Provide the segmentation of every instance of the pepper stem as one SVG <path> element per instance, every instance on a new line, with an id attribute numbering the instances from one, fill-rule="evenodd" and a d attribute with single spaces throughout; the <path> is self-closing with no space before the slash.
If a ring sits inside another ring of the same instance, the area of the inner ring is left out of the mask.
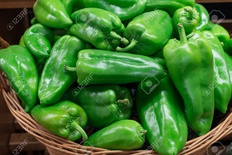
<path id="1" fill-rule="evenodd" d="M 119 39 L 122 43 L 127 45 L 128 43 L 129 45 L 129 42 L 126 38 L 122 37 L 115 32 L 113 31 L 111 31 L 109 35 L 110 35 L 110 37 L 117 39 Z"/>
<path id="2" fill-rule="evenodd" d="M 187 13 L 187 18 L 188 20 L 192 20 L 193 18 L 193 10 L 192 10 L 185 8 L 184 9 Z"/>
<path id="3" fill-rule="evenodd" d="M 129 104 L 129 100 L 127 99 L 119 100 L 121 99 L 117 100 L 117 103 L 122 103 L 126 105 Z"/>
<path id="4" fill-rule="evenodd" d="M 181 23 L 178 23 L 177 27 L 178 25 L 178 31 L 180 39 L 181 44 L 183 44 L 187 42 L 187 38 L 184 27 L 183 26 Z"/>
<path id="5" fill-rule="evenodd" d="M 66 65 L 64 67 L 65 70 L 74 72 L 75 70 L 76 72 L 76 67 L 70 67 Z"/>
<path id="6" fill-rule="evenodd" d="M 116 51 L 121 52 L 126 52 L 131 50 L 137 45 L 138 41 L 134 39 L 132 39 L 131 43 L 127 46 L 123 48 L 119 47 L 116 48 Z"/>
<path id="7" fill-rule="evenodd" d="M 83 141 L 85 141 L 89 138 L 88 137 L 86 133 L 83 129 L 77 122 L 73 121 L 71 124 L 71 128 L 78 130 L 77 131 L 81 133 Z"/>

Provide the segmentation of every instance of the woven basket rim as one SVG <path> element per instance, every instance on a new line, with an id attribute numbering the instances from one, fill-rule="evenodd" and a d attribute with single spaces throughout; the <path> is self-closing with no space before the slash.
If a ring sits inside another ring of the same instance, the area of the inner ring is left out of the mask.
<path id="1" fill-rule="evenodd" d="M 0 77 L 1 88 L 2 94 L 7 106 L 11 113 L 18 122 L 21 127 L 27 132 L 35 137 L 39 141 L 48 149 L 51 154 L 56 154 L 56 155 L 60 153 L 69 155 L 86 154 L 102 155 L 103 154 L 125 154 L 142 155 L 144 154 L 157 155 L 156 151 L 150 150 L 134 150 L 130 151 L 114 150 L 110 150 L 99 148 L 80 145 L 82 144 L 70 141 L 55 135 L 51 133 L 45 129 L 32 118 L 29 114 L 25 112 L 23 108 L 21 107 L 20 102 L 15 92 L 12 88 L 9 81 L 6 76 L 2 71 Z M 201 152 L 206 149 L 211 145 L 221 139 L 232 133 L 232 113 L 231 108 L 229 112 L 223 121 L 206 134 L 202 136 L 189 140 L 186 144 L 183 149 L 178 155 L 190 155 L 195 154 Z M 4 41 L 0 36 L 0 49 L 5 48 L 10 45 L 2 42 Z"/>

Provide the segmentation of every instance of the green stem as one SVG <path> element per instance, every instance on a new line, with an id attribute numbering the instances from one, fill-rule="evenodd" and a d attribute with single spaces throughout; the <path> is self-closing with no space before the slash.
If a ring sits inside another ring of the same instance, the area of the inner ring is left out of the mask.
<path id="1" fill-rule="evenodd" d="M 122 43 L 127 45 L 129 42 L 127 39 L 122 37 L 115 32 L 113 31 L 110 32 L 110 37 L 120 40 Z"/>
<path id="2" fill-rule="evenodd" d="M 77 122 L 73 121 L 71 124 L 71 128 L 76 130 L 81 133 L 83 141 L 85 141 L 89 138 L 88 137 L 86 133 L 83 129 Z"/>
<path id="3" fill-rule="evenodd" d="M 70 67 L 66 65 L 64 66 L 65 70 L 73 72 L 76 71 L 76 67 Z"/>
<path id="4" fill-rule="evenodd" d="M 132 50 L 137 44 L 139 42 L 134 39 L 133 38 L 129 45 L 123 48 L 119 47 L 116 48 L 116 51 L 121 52 L 126 52 Z"/>
<path id="5" fill-rule="evenodd" d="M 178 31 L 180 39 L 181 44 L 183 44 L 187 42 L 187 38 L 184 27 L 183 26 L 180 22 L 177 26 L 178 26 Z"/>
<path id="6" fill-rule="evenodd" d="M 117 103 L 122 103 L 126 105 L 129 104 L 129 100 L 128 99 L 125 99 L 121 100 L 117 100 Z"/>

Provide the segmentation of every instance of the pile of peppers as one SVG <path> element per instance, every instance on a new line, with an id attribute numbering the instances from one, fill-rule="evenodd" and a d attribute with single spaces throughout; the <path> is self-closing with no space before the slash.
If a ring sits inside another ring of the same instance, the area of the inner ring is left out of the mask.
<path id="1" fill-rule="evenodd" d="M 12 45 L 5 49 L 0 50 L 0 68 L 6 75 L 10 82 L 11 86 L 17 95 L 24 110 L 31 115 L 33 119 L 50 132 L 56 135 L 83 145 L 114 150 L 152 149 L 162 155 L 176 155 L 182 150 L 189 138 L 189 133 L 193 132 L 199 136 L 206 134 L 211 130 L 215 111 L 226 114 L 232 94 L 232 40 L 228 31 L 219 24 L 210 22 L 209 14 L 203 5 L 197 3 L 193 0 L 128 0 L 37 0 L 33 7 L 34 17 L 31 21 L 31 25 L 22 36 L 18 45 Z M 91 128 L 91 132 L 86 131 Z"/>

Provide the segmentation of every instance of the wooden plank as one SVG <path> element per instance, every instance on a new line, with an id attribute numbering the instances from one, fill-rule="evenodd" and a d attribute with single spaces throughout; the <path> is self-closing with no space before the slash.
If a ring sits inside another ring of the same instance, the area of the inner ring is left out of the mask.
<path id="1" fill-rule="evenodd" d="M 10 139 L 9 143 L 9 147 L 11 151 L 16 153 L 20 151 L 41 151 L 45 150 L 45 146 L 42 144 L 31 135 L 27 133 L 12 133 Z"/>
<path id="2" fill-rule="evenodd" d="M 4 0 L 0 0 L 0 9 L 5 9 L 20 8 L 32 8 L 34 3 L 35 3 L 36 0 L 10 0 L 6 1 Z"/>

